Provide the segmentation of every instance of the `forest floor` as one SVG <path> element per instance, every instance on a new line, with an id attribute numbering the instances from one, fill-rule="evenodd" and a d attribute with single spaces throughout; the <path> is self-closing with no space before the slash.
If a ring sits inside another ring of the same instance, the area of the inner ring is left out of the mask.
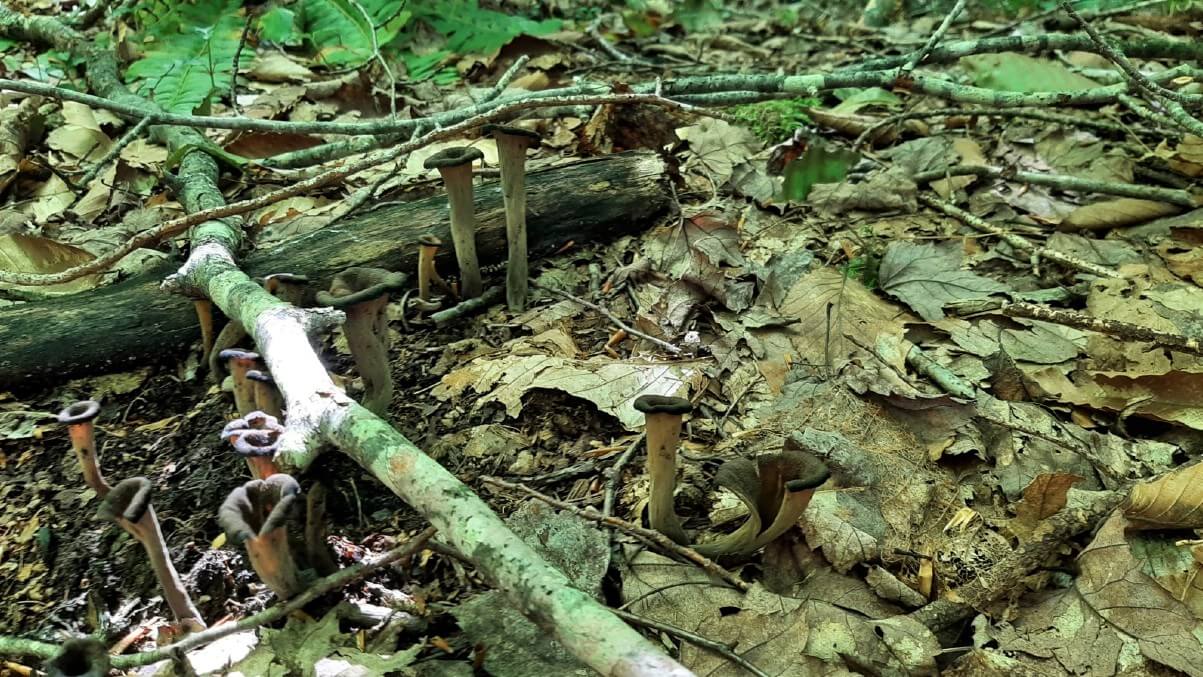
<path id="1" fill-rule="evenodd" d="M 502 304 L 438 330 L 395 303 L 388 307 L 393 398 L 386 416 L 397 429 L 477 492 L 580 587 L 660 628 L 649 632 L 697 675 L 751 674 L 732 655 L 771 675 L 901 674 L 1203 674 L 1202 482 L 1196 460 L 1203 452 L 1203 237 L 1203 136 L 1121 95 L 1069 107 L 980 101 L 982 91 L 1073 96 L 1129 82 L 1089 39 L 1062 50 L 988 43 L 993 35 L 1081 34 L 1072 19 L 1051 13 L 1031 22 L 974 14 L 941 29 L 942 13 L 899 18 L 880 30 L 802 10 L 752 7 L 705 17 L 644 13 L 565 21 L 556 33 L 517 36 L 495 51 L 444 62 L 457 76 L 398 82 L 406 118 L 453 111 L 510 77 L 508 92 L 536 92 L 584 78 L 617 85 L 722 73 L 831 73 L 876 59 L 912 54 L 942 29 L 941 53 L 884 86 L 845 87 L 722 108 L 701 96 L 707 115 L 650 106 L 610 107 L 523 121 L 543 136 L 531 162 L 542 167 L 632 149 L 660 152 L 672 165 L 672 213 L 610 242 L 567 242 L 559 253 L 531 263 L 531 309 L 511 314 Z M 247 480 L 245 463 L 218 436 L 234 413 L 230 395 L 208 378 L 197 346 L 134 370 L 0 389 L 0 632 L 52 642 L 86 633 L 145 649 L 170 618 L 138 542 L 94 517 L 97 496 L 83 482 L 65 430 L 47 417 L 75 400 L 100 400 L 98 455 L 109 478 L 147 476 L 175 564 L 209 625 L 261 611 L 274 601 L 215 521 L 221 499 Z M 436 538 L 424 551 L 307 608 L 313 626 L 341 600 L 406 614 L 407 622 L 343 636 L 334 631 L 273 639 L 268 663 L 309 642 L 315 658 L 409 651 L 419 674 L 574 675 L 586 669 L 499 599 L 472 564 Z M 625 527 L 613 533 L 485 478 L 494 477 L 640 524 L 651 490 L 641 445 L 644 420 L 630 402 L 644 393 L 687 397 L 692 404 L 678 461 L 674 506 L 693 544 L 705 551 L 750 519 L 766 531 L 784 505 L 787 460 L 804 454 L 832 472 L 784 534 L 751 550 L 712 555 L 742 583 L 722 582 L 670 550 L 657 552 Z M 101 176 L 126 196 L 54 202 L 42 188 L 56 176 L 26 176 L 10 189 L 23 229 L 0 230 L 42 243 L 0 246 L 10 262 L 68 244 L 91 256 L 122 240 L 133 208 L 164 220 L 182 208 L 157 187 L 167 151 L 139 138 Z M 257 118 L 300 121 L 378 118 L 389 89 L 372 65 L 336 76 L 292 53 L 260 45 L 244 75 L 241 110 Z M 298 480 L 326 488 L 330 542 L 341 566 L 363 561 L 420 533 L 428 522 L 342 453 L 329 449 Z M 322 228 L 365 185 L 382 189 L 366 207 L 438 193 L 421 160 L 464 139 L 429 146 L 347 183 L 249 214 L 257 248 Z M 1203 15 L 1145 10 L 1086 16 L 1105 36 L 1141 50 L 1141 72 L 1198 107 L 1203 74 L 1158 40 L 1197 46 Z M 66 102 L 28 152 L 49 164 L 89 166 L 97 138 L 110 145 L 131 126 L 106 111 Z M 356 398 L 362 390 L 341 330 L 323 339 L 320 354 Z M 208 132 L 227 152 L 263 158 L 272 152 L 273 134 Z M 289 180 L 268 172 L 222 186 L 234 198 Z M 925 90 L 924 77 L 947 79 L 952 102 Z M 32 46 L 12 44 L 5 59 L 37 61 Z M 329 139 L 299 134 L 284 140 L 298 148 Z M 731 479 L 750 460 L 752 489 Z M 496 145 L 472 139 L 495 168 Z M 550 288 L 602 305 L 610 318 Z M 614 318 L 660 342 L 621 332 Z M 145 266 L 167 254 L 142 250 Z M 727 648 L 702 648 L 698 634 Z"/>

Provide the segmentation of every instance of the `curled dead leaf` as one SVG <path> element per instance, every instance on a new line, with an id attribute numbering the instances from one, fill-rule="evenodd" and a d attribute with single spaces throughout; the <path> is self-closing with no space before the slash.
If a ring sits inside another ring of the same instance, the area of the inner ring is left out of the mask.
<path id="1" fill-rule="evenodd" d="M 1125 516 L 1138 528 L 1152 529 L 1172 527 L 1185 528 L 1203 528 L 1203 462 L 1184 468 L 1180 468 L 1153 481 L 1138 484 L 1133 487 L 1127 504 L 1124 509 Z"/>

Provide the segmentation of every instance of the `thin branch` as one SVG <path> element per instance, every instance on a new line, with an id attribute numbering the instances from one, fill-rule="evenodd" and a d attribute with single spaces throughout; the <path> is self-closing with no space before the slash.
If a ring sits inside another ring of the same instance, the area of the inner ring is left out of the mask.
<path id="1" fill-rule="evenodd" d="M 921 202 L 946 214 L 980 231 L 996 236 L 1016 249 L 1031 252 L 1042 258 L 1055 261 L 1073 269 L 1106 278 L 1118 279 L 1122 277 L 1118 272 L 1054 249 L 1038 247 L 1025 239 L 990 223 L 945 201 L 934 198 L 921 193 L 918 198 Z"/>
<path id="2" fill-rule="evenodd" d="M 902 73 L 907 74 L 924 61 L 947 32 L 955 20 L 965 8 L 968 0 L 957 0 L 957 2 L 941 23 L 921 48 L 915 51 L 909 60 L 901 68 Z"/>
<path id="3" fill-rule="evenodd" d="M 1124 340 L 1150 342 L 1170 349 L 1203 356 L 1203 339 L 1180 334 L 1176 334 L 1118 320 L 1094 317 L 1083 313 L 1067 310 L 1058 310 L 1028 303 L 1013 303 L 1002 306 L 1000 312 L 1010 317 L 1017 317 L 1038 320 L 1100 333 Z"/>
<path id="4" fill-rule="evenodd" d="M 523 54 L 505 71 L 491 90 L 482 100 L 482 102 L 488 102 L 497 99 L 505 90 L 517 76 L 530 60 L 530 55 Z"/>
<path id="5" fill-rule="evenodd" d="M 75 184 L 82 192 L 87 190 L 87 186 L 110 162 L 114 161 L 127 146 L 139 137 L 149 125 L 149 118 L 144 118 L 124 134 L 99 161 L 94 164 Z M 72 208 L 78 203 L 78 199 L 72 203 Z"/>
<path id="6" fill-rule="evenodd" d="M 626 449 L 609 470 L 609 474 L 606 485 L 603 503 L 602 516 L 607 517 L 612 516 L 618 488 L 620 484 L 623 471 L 635 452 L 646 439 L 646 433 L 641 433 Z M 609 542 L 610 548 L 607 552 L 607 570 L 613 548 L 613 530 L 609 534 Z"/>
<path id="7" fill-rule="evenodd" d="M 532 497 L 556 508 L 570 512 L 581 518 L 618 529 L 662 550 L 692 562 L 708 573 L 722 580 L 738 590 L 746 592 L 751 588 L 748 583 L 695 550 L 678 544 L 659 532 L 639 526 L 612 516 L 604 516 L 591 506 L 581 508 L 546 495 L 520 483 L 513 483 L 494 477 L 483 477 L 482 481 L 487 484 L 509 490 L 523 492 Z"/>
<path id="8" fill-rule="evenodd" d="M 679 356 L 685 354 L 682 349 L 668 342 L 632 328 L 603 307 L 571 294 L 539 283 L 534 280 L 530 280 L 531 285 L 577 303 L 600 313 L 629 335 L 638 337 L 653 343 L 670 353 Z"/>
<path id="9" fill-rule="evenodd" d="M 136 654 L 113 657 L 113 668 L 124 669 L 142 666 L 168 659 L 174 655 L 201 647 L 228 635 L 253 629 L 276 621 L 302 608 L 323 595 L 367 576 L 397 561 L 415 555 L 437 531 L 434 527 L 429 527 L 403 544 L 385 553 L 373 561 L 349 566 L 315 582 L 305 591 L 293 598 L 236 622 L 217 626 L 188 636 L 172 644 Z M 0 636 L 0 653 L 48 658 L 56 654 L 60 648 L 56 645 Z"/>
<path id="10" fill-rule="evenodd" d="M 1125 134 L 1129 131 L 1123 125 L 1102 121 L 1087 119 L 1076 116 L 1025 108 L 1001 108 L 997 109 L 981 108 L 951 107 L 917 111 L 909 111 L 889 116 L 874 123 L 863 131 L 854 141 L 853 148 L 858 149 L 875 136 L 877 132 L 883 128 L 908 120 L 941 117 L 967 116 L 982 117 L 991 116 L 1033 119 L 1117 134 Z"/>
<path id="11" fill-rule="evenodd" d="M 1138 88 L 1157 98 L 1163 98 L 1182 103 L 1194 105 L 1203 100 L 1200 95 L 1187 95 L 1162 86 L 1152 81 L 1133 64 L 1122 51 L 1118 49 L 1095 29 L 1093 25 L 1077 12 L 1067 0 L 1059 0 L 1059 6 L 1082 27 L 1102 55 L 1119 67 Z"/>
<path id="12" fill-rule="evenodd" d="M 971 175 L 987 178 L 998 178 L 1067 191 L 1104 194 L 1164 202 L 1191 209 L 1198 207 L 1194 198 L 1189 192 L 1182 190 L 1124 183 L 1084 179 L 1073 176 L 1020 171 L 1011 171 L 987 166 L 961 165 L 948 168 L 923 172 L 912 177 L 916 183 L 925 183 L 949 177 Z"/>
<path id="13" fill-rule="evenodd" d="M 713 653 L 737 665 L 757 677 L 769 677 L 769 675 L 742 656 L 736 653 L 731 646 L 702 636 L 675 626 L 650 619 L 625 611 L 614 609 L 613 613 L 628 622 L 668 634 Z"/>
<path id="14" fill-rule="evenodd" d="M 531 108 L 545 106 L 619 104 L 641 103 L 661 106 L 693 114 L 704 114 L 704 109 L 649 94 L 618 94 L 521 101 L 500 106 L 484 114 L 441 129 L 436 129 L 414 140 L 372 154 L 360 160 L 322 173 L 291 185 L 256 197 L 188 214 L 139 233 L 118 247 L 86 263 L 57 273 L 47 274 L 16 273 L 0 271 L 0 283 L 41 286 L 69 281 L 108 268 L 136 249 L 153 245 L 183 232 L 192 226 L 222 218 L 243 214 L 313 190 L 338 183 L 352 175 L 406 155 L 417 149 L 438 141 L 455 137 L 483 124 Z"/>

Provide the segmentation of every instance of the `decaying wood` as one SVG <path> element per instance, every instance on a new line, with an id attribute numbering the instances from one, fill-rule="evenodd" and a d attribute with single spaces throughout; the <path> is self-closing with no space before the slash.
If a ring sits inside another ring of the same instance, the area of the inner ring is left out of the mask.
<path id="1" fill-rule="evenodd" d="M 159 283 L 176 268 L 174 261 L 115 285 L 58 299 L 0 309 L 0 389 L 19 388 L 28 378 L 40 381 L 71 375 L 107 371 L 160 358 L 177 359 L 180 350 L 200 337 L 191 301 L 159 290 Z M 643 227 L 670 206 L 667 167 L 655 154 L 635 151 L 532 172 L 528 178 L 529 239 L 532 256 L 548 254 L 572 240 L 579 243 L 604 239 Z M 441 194 L 403 204 L 389 205 L 249 255 L 243 267 L 252 276 L 286 272 L 309 275 L 316 288 L 324 287 L 335 273 L 351 265 L 376 266 L 394 270 L 417 271 L 417 237 L 429 232 L 449 241 L 447 199 Z M 504 261 L 506 253 L 504 212 L 499 183 L 490 181 L 477 189 L 478 249 L 484 264 Z M 443 271 L 453 271 L 454 263 L 449 246 L 438 264 Z"/>

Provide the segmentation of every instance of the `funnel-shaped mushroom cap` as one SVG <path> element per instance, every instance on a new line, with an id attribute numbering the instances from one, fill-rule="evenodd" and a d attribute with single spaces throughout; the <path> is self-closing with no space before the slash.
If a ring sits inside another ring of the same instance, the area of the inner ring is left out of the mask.
<path id="1" fill-rule="evenodd" d="M 484 158 L 483 152 L 473 147 L 448 147 L 428 157 L 424 162 L 424 168 L 429 169 L 440 169 L 465 165 Z"/>
<path id="2" fill-rule="evenodd" d="M 636 410 L 646 415 L 659 414 L 682 415 L 688 413 L 693 409 L 689 399 L 678 397 L 655 395 L 645 395 L 637 398 L 633 405 Z"/>
<path id="3" fill-rule="evenodd" d="M 248 364 L 258 361 L 261 357 L 258 353 L 241 349 L 233 348 L 223 350 L 218 354 L 222 360 L 231 361 Z"/>
<path id="4" fill-rule="evenodd" d="M 73 403 L 61 410 L 57 417 L 58 422 L 65 425 L 84 423 L 92 420 L 99 414 L 100 408 L 99 402 L 91 400 L 86 400 Z"/>
<path id="5" fill-rule="evenodd" d="M 47 677 L 106 677 L 110 669 L 110 656 L 104 644 L 92 637 L 69 639 L 63 643 L 58 654 L 45 664 Z"/>
<path id="6" fill-rule="evenodd" d="M 253 480 L 232 491 L 219 509 L 218 521 L 232 543 L 239 544 L 266 534 L 286 524 L 291 507 L 301 492 L 299 484 L 288 474 L 276 474 L 264 480 Z"/>
<path id="7" fill-rule="evenodd" d="M 261 457 L 272 458 L 278 449 L 281 431 L 267 430 L 258 430 L 250 429 L 231 437 L 231 444 L 234 451 L 238 454 L 245 457 Z"/>
<path id="8" fill-rule="evenodd" d="M 274 287 L 283 284 L 305 284 L 309 282 L 309 278 L 304 275 L 288 273 L 278 273 L 265 276 L 262 280 L 263 286 L 271 293 Z"/>
<path id="9" fill-rule="evenodd" d="M 342 308 L 380 297 L 404 289 L 408 275 L 398 272 L 391 272 L 380 268 L 352 267 L 344 270 L 333 278 L 329 291 L 319 291 L 316 295 L 317 302 L 323 305 Z"/>
<path id="10" fill-rule="evenodd" d="M 495 138 L 504 136 L 517 137 L 527 141 L 530 146 L 538 144 L 541 139 L 541 135 L 533 131 L 518 127 L 493 124 L 487 124 L 482 127 L 482 133 L 487 136 L 491 136 Z"/>
<path id="11" fill-rule="evenodd" d="M 430 247 L 441 247 L 443 243 L 441 239 L 432 234 L 424 234 L 418 237 L 418 243 L 423 246 Z"/>
<path id="12" fill-rule="evenodd" d="M 794 478 L 786 482 L 785 487 L 788 492 L 797 492 L 815 488 L 821 485 L 829 479 L 831 475 L 829 467 L 821 460 L 809 452 L 803 452 L 791 455 L 795 461 L 791 469 Z"/>
<path id="13" fill-rule="evenodd" d="M 278 435 L 284 433 L 284 428 L 275 417 L 263 412 L 256 411 L 248 414 L 242 418 L 234 419 L 225 425 L 219 437 L 224 441 L 236 438 L 246 431 L 255 430 L 269 431 Z"/>
<path id="14" fill-rule="evenodd" d="M 274 380 L 269 373 L 259 370 L 251 370 L 246 373 L 246 378 L 252 381 L 270 384 L 274 383 Z"/>
<path id="15" fill-rule="evenodd" d="M 132 522 L 137 522 L 146 512 L 150 504 L 152 485 L 148 479 L 143 477 L 135 477 L 123 480 L 113 487 L 103 500 L 97 512 L 99 518 L 109 520 L 115 520 L 119 517 Z"/>

